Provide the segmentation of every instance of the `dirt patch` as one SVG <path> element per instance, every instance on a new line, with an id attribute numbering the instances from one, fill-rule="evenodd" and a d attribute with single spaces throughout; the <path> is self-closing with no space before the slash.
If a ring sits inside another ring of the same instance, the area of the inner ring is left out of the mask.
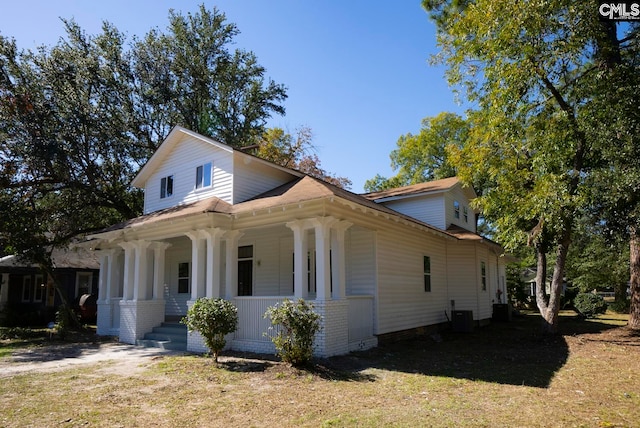
<path id="1" fill-rule="evenodd" d="M 66 369 L 72 366 L 91 364 L 99 362 L 111 362 L 100 369 L 112 373 L 129 375 L 143 371 L 148 366 L 158 359 L 170 355 L 181 355 L 182 353 L 174 351 L 169 351 L 157 348 L 145 348 L 119 343 L 63 343 L 19 350 L 13 353 L 11 357 L 0 360 L 0 378 L 10 377 L 18 374 L 40 372 L 49 372 Z"/>

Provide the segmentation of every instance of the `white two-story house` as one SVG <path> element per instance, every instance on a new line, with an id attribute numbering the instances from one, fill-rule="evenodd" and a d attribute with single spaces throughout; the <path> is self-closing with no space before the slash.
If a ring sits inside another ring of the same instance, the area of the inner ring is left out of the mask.
<path id="1" fill-rule="evenodd" d="M 476 213 L 468 203 L 476 195 L 454 178 L 360 196 L 294 170 L 281 167 L 176 126 L 131 184 L 145 190 L 144 215 L 91 235 L 91 246 L 98 251 L 101 263 L 98 308 L 98 334 L 119 336 L 121 342 L 135 343 L 165 320 L 176 320 L 185 315 L 190 305 L 201 297 L 223 297 L 238 306 L 239 328 L 226 340 L 230 349 L 273 353 L 274 347 L 266 335 L 270 323 L 263 316 L 267 308 L 285 299 L 302 298 L 311 301 L 322 318 L 322 329 L 315 339 L 316 355 L 324 357 L 376 346 L 379 340 L 420 331 L 446 323 L 455 309 L 470 312 L 476 325 L 492 318 L 492 303 L 498 303 L 505 290 L 504 249 L 476 234 Z M 198 334 L 188 336 L 187 349 L 199 352 L 207 350 Z"/>

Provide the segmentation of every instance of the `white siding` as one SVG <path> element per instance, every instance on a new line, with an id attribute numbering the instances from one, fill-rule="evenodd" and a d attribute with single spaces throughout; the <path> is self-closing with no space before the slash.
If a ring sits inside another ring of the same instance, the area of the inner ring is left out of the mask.
<path id="1" fill-rule="evenodd" d="M 248 231 L 240 240 L 239 245 L 254 245 L 253 274 L 253 296 L 293 296 L 292 271 L 293 235 L 291 230 L 283 226 L 265 228 Z"/>
<path id="2" fill-rule="evenodd" d="M 191 241 L 186 237 L 171 240 L 172 246 L 167 249 L 165 253 L 165 314 L 169 316 L 185 315 L 187 311 L 187 301 L 191 298 L 191 293 L 178 293 L 178 267 L 179 263 L 187 262 L 191 265 Z"/>
<path id="3" fill-rule="evenodd" d="M 145 214 L 162 209 L 204 199 L 212 196 L 216 196 L 227 202 L 232 203 L 233 169 L 233 154 L 210 144 L 190 137 L 185 136 L 183 140 L 170 152 L 154 173 L 150 175 L 145 185 Z M 212 187 L 195 190 L 196 178 L 196 168 L 207 162 L 212 162 L 213 168 Z M 160 199 L 160 183 L 162 178 L 173 174 L 173 195 L 164 199 Z"/>
<path id="4" fill-rule="evenodd" d="M 474 317 L 480 320 L 492 318 L 492 305 L 495 300 L 496 285 L 495 256 L 483 246 L 477 245 L 476 248 L 476 264 L 478 271 L 478 309 L 477 308 L 478 315 Z M 486 265 L 486 290 L 482 290 L 481 277 L 481 264 L 483 261 Z"/>
<path id="5" fill-rule="evenodd" d="M 441 229 L 445 229 L 447 225 L 445 223 L 445 217 L 444 196 L 441 194 L 431 196 L 423 196 L 414 198 L 410 198 L 386 202 L 384 205 L 403 214 L 410 216 L 423 222 L 432 225 Z"/>
<path id="6" fill-rule="evenodd" d="M 478 319 L 478 306 L 477 302 L 480 284 L 478 284 L 479 266 L 476 262 L 476 255 L 474 245 L 469 245 L 459 242 L 447 244 L 447 264 L 449 295 L 449 300 L 455 302 L 455 310 L 472 310 L 474 319 Z M 451 309 L 449 306 L 449 313 Z"/>
<path id="7" fill-rule="evenodd" d="M 447 305 L 446 256 L 444 239 L 433 235 L 402 227 L 390 227 L 377 232 L 378 263 L 378 300 L 377 304 L 378 324 L 376 334 L 381 334 L 414 328 L 446 321 L 445 312 Z M 423 256 L 429 256 L 431 260 L 431 292 L 424 292 Z"/>
<path id="8" fill-rule="evenodd" d="M 456 225 L 476 233 L 475 214 L 471 207 L 469 202 L 462 189 L 457 186 L 444 194 L 445 195 L 444 199 L 446 216 L 446 225 L 445 229 L 452 224 Z M 458 201 L 460 205 L 460 214 L 459 218 L 455 218 L 454 207 L 454 201 Z M 466 207 L 468 212 L 468 220 L 465 222 L 464 215 L 464 207 Z"/>
<path id="9" fill-rule="evenodd" d="M 295 176 L 283 171 L 265 164 L 251 157 L 234 154 L 235 159 L 234 168 L 235 173 L 233 191 L 233 204 L 245 201 L 293 180 Z"/>
<path id="10" fill-rule="evenodd" d="M 346 268 L 346 295 L 375 295 L 376 286 L 375 236 L 375 232 L 356 226 L 352 226 L 347 232 L 345 236 Z"/>

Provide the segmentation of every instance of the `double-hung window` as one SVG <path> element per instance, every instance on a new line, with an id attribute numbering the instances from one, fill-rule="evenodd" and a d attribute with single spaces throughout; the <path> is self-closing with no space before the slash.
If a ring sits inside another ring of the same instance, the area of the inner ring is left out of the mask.
<path id="1" fill-rule="evenodd" d="M 461 218 L 460 217 L 460 205 L 458 201 L 454 201 L 453 203 L 454 211 L 454 217 L 457 219 Z"/>
<path id="2" fill-rule="evenodd" d="M 178 293 L 183 294 L 190 293 L 190 265 L 188 262 L 178 263 Z"/>
<path id="3" fill-rule="evenodd" d="M 204 164 L 197 167 L 196 170 L 196 189 L 204 188 L 206 187 L 210 187 L 212 183 L 212 164 L 213 163 L 209 162 Z"/>
<path id="4" fill-rule="evenodd" d="M 424 291 L 427 292 L 431 292 L 431 268 L 430 257 L 428 256 L 423 256 L 423 263 L 424 285 Z"/>
<path id="5" fill-rule="evenodd" d="M 483 260 L 481 263 L 481 285 L 482 291 L 486 291 L 487 289 L 487 277 L 486 264 Z"/>
<path id="6" fill-rule="evenodd" d="M 162 199 L 172 196 L 173 192 L 173 185 L 174 179 L 173 175 L 169 175 L 169 176 L 161 178 L 161 182 L 160 197 Z"/>

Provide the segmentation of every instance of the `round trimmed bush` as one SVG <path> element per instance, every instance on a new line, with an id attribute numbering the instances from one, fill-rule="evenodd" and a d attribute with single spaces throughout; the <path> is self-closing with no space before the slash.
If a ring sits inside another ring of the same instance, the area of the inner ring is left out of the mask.
<path id="1" fill-rule="evenodd" d="M 315 334 L 321 329 L 321 316 L 313 311 L 313 305 L 300 298 L 296 303 L 285 298 L 284 302 L 268 308 L 264 316 L 266 318 L 270 318 L 271 324 L 278 327 L 277 335 L 270 337 L 275 346 L 278 355 L 284 361 L 296 366 L 303 366 L 307 364 L 311 361 L 313 354 L 313 343 Z"/>
<path id="2" fill-rule="evenodd" d="M 219 298 L 199 298 L 189 309 L 186 316 L 180 321 L 186 325 L 190 332 L 197 331 L 203 337 L 205 344 L 210 350 L 216 362 L 218 361 L 218 354 L 224 347 L 226 343 L 224 336 L 235 331 L 237 327 L 238 321 L 237 308 L 229 301 Z"/>
<path id="3" fill-rule="evenodd" d="M 574 307 L 580 314 L 586 318 L 594 318 L 596 315 L 605 313 L 607 309 L 607 304 L 602 297 L 596 294 L 590 293 L 579 293 L 574 299 Z"/>

